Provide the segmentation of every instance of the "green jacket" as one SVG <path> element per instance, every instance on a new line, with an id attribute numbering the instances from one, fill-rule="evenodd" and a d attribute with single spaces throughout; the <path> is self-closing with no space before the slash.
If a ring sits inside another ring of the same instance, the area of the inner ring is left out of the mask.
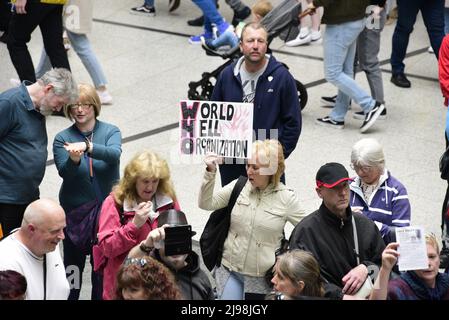
<path id="1" fill-rule="evenodd" d="M 313 0 L 313 5 L 316 7 L 324 6 L 324 13 L 322 19 L 322 24 L 339 24 L 347 22 L 359 20 L 365 17 L 366 13 L 366 9 L 369 5 L 373 4 L 383 6 L 386 0 L 317 0 Z"/>

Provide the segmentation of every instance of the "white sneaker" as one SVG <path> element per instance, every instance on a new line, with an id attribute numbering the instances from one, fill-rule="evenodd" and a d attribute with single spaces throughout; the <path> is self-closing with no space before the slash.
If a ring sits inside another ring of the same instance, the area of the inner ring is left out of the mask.
<path id="1" fill-rule="evenodd" d="M 322 36 L 320 31 L 319 30 L 317 31 L 312 31 L 311 34 L 311 44 L 321 44 L 323 40 L 322 41 Z"/>
<path id="2" fill-rule="evenodd" d="M 305 28 L 301 28 L 299 35 L 294 39 L 290 41 L 286 42 L 286 46 L 292 47 L 297 46 L 298 46 L 310 43 L 312 40 L 311 33 L 307 27 Z"/>
<path id="3" fill-rule="evenodd" d="M 10 80 L 10 84 L 14 87 L 17 87 L 21 85 L 21 81 L 19 79 L 15 78 L 11 78 Z"/>
<path id="4" fill-rule="evenodd" d="M 428 53 L 433 54 L 434 52 L 433 48 L 431 47 L 433 46 L 429 46 L 428 51 L 427 49 Z"/>
<path id="5" fill-rule="evenodd" d="M 107 90 L 101 91 L 97 90 L 97 92 L 99 96 L 101 104 L 104 105 L 112 104 L 113 99 L 109 92 Z"/>

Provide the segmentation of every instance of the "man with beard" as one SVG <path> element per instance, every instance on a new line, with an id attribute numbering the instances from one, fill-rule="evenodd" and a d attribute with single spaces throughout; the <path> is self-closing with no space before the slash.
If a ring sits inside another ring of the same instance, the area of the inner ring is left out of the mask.
<path id="1" fill-rule="evenodd" d="M 158 218 L 158 228 L 154 229 L 148 234 L 147 238 L 129 252 L 128 258 L 141 258 L 146 255 L 150 255 L 159 261 L 172 271 L 178 286 L 184 299 L 189 300 L 214 300 L 214 295 L 213 290 L 209 279 L 205 273 L 200 267 L 200 263 L 198 255 L 192 250 L 187 253 L 175 255 L 167 255 L 163 245 L 166 235 L 165 229 L 170 227 L 187 225 L 187 220 L 185 214 L 181 211 L 171 209 L 161 212 Z M 183 239 L 188 243 L 196 233 L 192 231 L 188 238 Z M 182 241 L 182 239 L 177 240 Z"/>
<path id="2" fill-rule="evenodd" d="M 325 285 L 326 297 L 344 299 L 351 299 L 358 293 L 359 298 L 364 298 L 371 292 L 363 290 L 367 295 L 358 292 L 366 284 L 369 288 L 370 275 L 374 277 L 378 274 L 369 274 L 378 270 L 381 263 L 381 256 L 385 246 L 380 233 L 373 221 L 361 214 L 352 212 L 349 203 L 350 190 L 348 173 L 344 166 L 338 163 L 327 163 L 320 168 L 316 175 L 316 192 L 323 201 L 319 209 L 305 218 L 296 225 L 290 238 L 289 249 L 300 249 L 311 252 L 319 262 L 321 274 L 326 283 Z"/>
<path id="3" fill-rule="evenodd" d="M 0 95 L 0 144 L 0 221 L 5 237 L 12 230 L 20 226 L 25 209 L 30 203 L 39 198 L 39 186 L 44 176 L 47 157 L 47 137 L 45 117 L 55 111 L 60 111 L 64 105 L 76 101 L 78 94 L 77 86 L 70 72 L 64 68 L 48 70 L 36 83 L 25 81 L 18 87 L 6 91 Z"/>
<path id="4" fill-rule="evenodd" d="M 283 145 L 285 159 L 295 148 L 301 132 L 301 117 L 298 94 L 295 81 L 285 66 L 279 62 L 271 55 L 266 54 L 268 46 L 268 35 L 266 30 L 260 23 L 249 23 L 243 28 L 240 43 L 240 49 L 243 55 L 240 59 L 225 68 L 218 79 L 211 97 L 211 101 L 239 102 L 254 103 L 253 136 L 254 140 L 277 139 Z M 241 175 L 246 176 L 245 165 L 236 159 L 226 158 L 225 163 L 219 166 L 222 186 L 226 185 Z"/>
<path id="5" fill-rule="evenodd" d="M 59 248 L 59 242 L 64 239 L 64 235 L 63 230 L 66 225 L 64 210 L 59 204 L 52 200 L 48 199 L 40 199 L 33 202 L 26 208 L 21 226 L 18 230 L 7 237 L 0 242 L 0 270 L 13 270 L 23 275 L 27 281 L 27 288 L 25 298 L 28 300 L 66 300 L 69 294 L 69 284 L 66 278 L 65 269 L 62 260 Z"/>

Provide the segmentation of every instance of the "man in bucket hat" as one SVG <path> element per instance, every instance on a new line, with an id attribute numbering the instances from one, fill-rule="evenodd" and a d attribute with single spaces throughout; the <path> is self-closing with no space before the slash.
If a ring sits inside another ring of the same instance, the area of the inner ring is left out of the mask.
<path id="1" fill-rule="evenodd" d="M 311 252 L 319 262 L 322 275 L 326 283 L 325 288 L 328 297 L 349 299 L 359 291 L 373 271 L 377 270 L 381 263 L 381 255 L 385 246 L 378 229 L 372 221 L 361 214 L 351 212 L 349 204 L 349 183 L 350 179 L 344 166 L 338 163 L 327 163 L 318 170 L 316 177 L 316 192 L 323 201 L 319 209 L 302 220 L 294 229 L 290 238 L 290 249 L 301 249 Z M 354 225 L 356 230 L 354 234 Z"/>
<path id="2" fill-rule="evenodd" d="M 158 218 L 158 227 L 150 232 L 145 240 L 131 250 L 127 258 L 140 258 L 146 255 L 150 255 L 162 263 L 172 271 L 175 277 L 178 286 L 184 299 L 189 300 L 214 300 L 214 294 L 210 281 L 204 271 L 200 269 L 200 264 L 198 255 L 191 249 L 191 237 L 197 233 L 191 230 L 189 234 L 183 233 L 184 239 L 178 235 L 177 240 L 180 248 L 185 246 L 185 244 L 190 245 L 190 252 L 174 255 L 167 255 L 164 241 L 166 238 L 166 230 L 171 227 L 180 226 L 188 226 L 187 220 L 184 212 L 177 210 L 171 209 L 161 212 Z"/>

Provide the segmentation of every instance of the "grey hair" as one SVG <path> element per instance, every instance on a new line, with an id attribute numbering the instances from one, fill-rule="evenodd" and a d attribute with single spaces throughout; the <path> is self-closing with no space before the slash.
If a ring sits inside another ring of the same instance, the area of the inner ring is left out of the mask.
<path id="1" fill-rule="evenodd" d="M 353 165 L 357 165 L 377 167 L 384 170 L 385 166 L 385 158 L 382 146 L 376 139 L 372 138 L 364 138 L 355 143 L 352 148 L 351 157 L 351 162 Z"/>
<path id="2" fill-rule="evenodd" d="M 51 84 L 53 87 L 53 91 L 55 95 L 60 96 L 68 97 L 69 101 L 69 104 L 77 102 L 78 96 L 78 87 L 70 71 L 66 69 L 62 68 L 53 68 L 48 71 L 39 79 L 43 84 L 45 86 Z"/>

